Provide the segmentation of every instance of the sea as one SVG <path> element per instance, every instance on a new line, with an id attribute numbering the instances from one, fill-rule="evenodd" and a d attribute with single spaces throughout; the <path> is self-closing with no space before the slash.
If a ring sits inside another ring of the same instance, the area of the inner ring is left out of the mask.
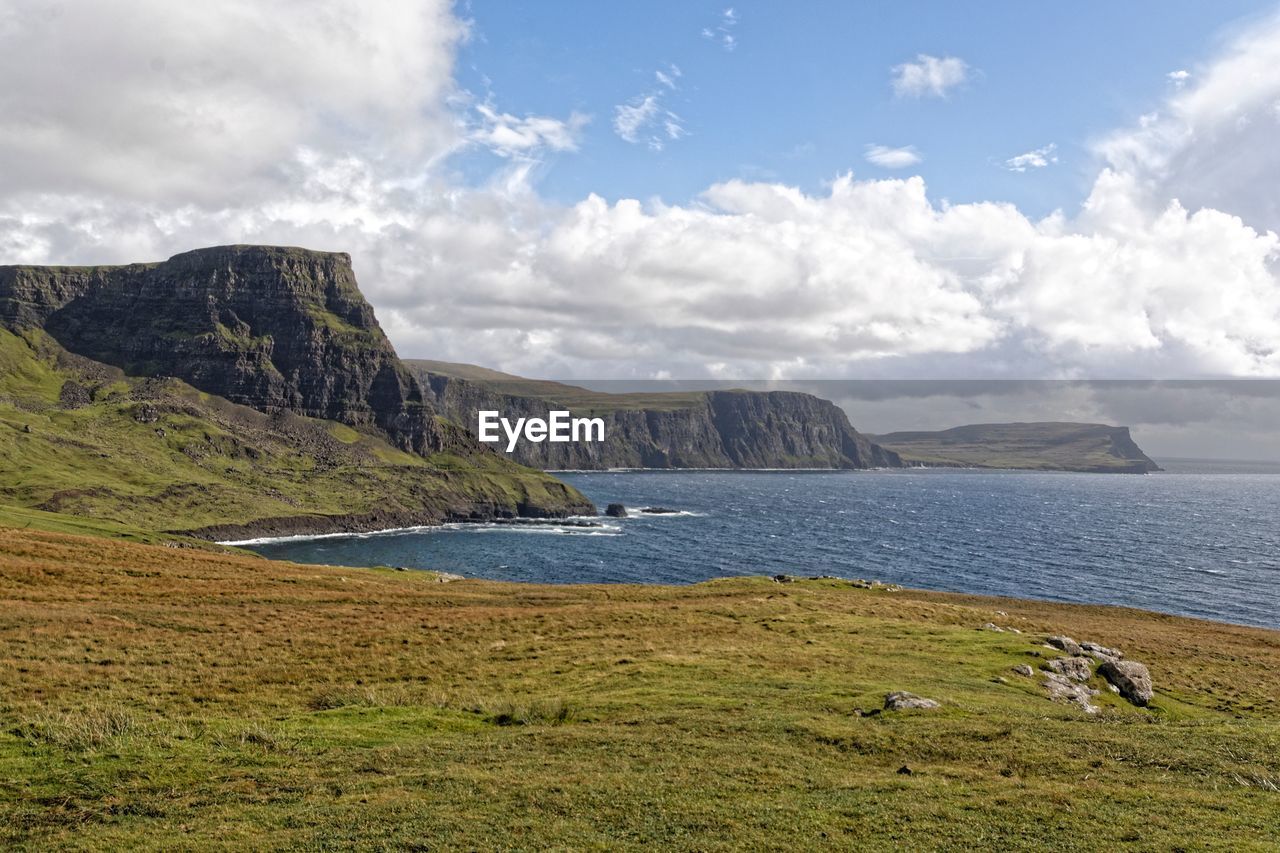
<path id="1" fill-rule="evenodd" d="M 516 524 L 456 524 L 364 534 L 253 540 L 245 546 L 271 558 L 344 566 L 393 566 L 444 571 L 471 577 L 523 582 L 687 584 L 727 575 L 836 575 L 925 589 L 1128 606 L 1235 623 L 1280 628 L 1280 464 L 1163 459 L 1165 471 L 1146 475 L 947 469 L 844 471 L 644 471 L 566 472 L 558 474 L 598 504 L 622 503 L 630 510 L 627 518 L 598 517 Z M 639 511 L 645 507 L 676 510 L 658 515 Z"/>

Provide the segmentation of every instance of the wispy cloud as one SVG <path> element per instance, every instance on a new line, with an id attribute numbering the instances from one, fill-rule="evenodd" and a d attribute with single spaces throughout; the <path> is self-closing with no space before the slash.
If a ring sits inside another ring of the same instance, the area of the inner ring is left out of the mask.
<path id="1" fill-rule="evenodd" d="M 559 151 L 575 151 L 583 128 L 590 122 L 589 116 L 574 111 L 567 120 L 535 115 L 520 117 L 507 113 L 499 113 L 489 102 L 475 107 L 481 121 L 469 135 L 471 141 L 484 146 L 500 156 L 509 158 L 532 157 L 542 150 Z"/>
<path id="2" fill-rule="evenodd" d="M 737 45 L 737 39 L 733 32 L 739 21 L 737 11 L 732 7 L 728 7 L 722 11 L 719 22 L 715 27 L 704 27 L 701 33 L 703 38 L 720 44 L 727 51 L 733 51 Z"/>
<path id="3" fill-rule="evenodd" d="M 654 151 L 661 151 L 667 142 L 676 140 L 686 135 L 681 117 L 664 106 L 659 92 L 639 96 L 628 103 L 616 105 L 613 125 L 614 131 L 623 140 L 633 144 L 644 144 Z"/>
<path id="4" fill-rule="evenodd" d="M 1168 73 L 1165 77 L 1178 89 L 1182 89 L 1187 83 L 1191 76 L 1190 72 L 1184 69 L 1180 69 Z"/>
<path id="5" fill-rule="evenodd" d="M 895 148 L 877 144 L 868 144 L 865 149 L 865 159 L 874 165 L 887 169 L 898 169 L 907 168 L 919 164 L 924 159 L 913 146 Z"/>
<path id="6" fill-rule="evenodd" d="M 1056 143 L 1051 143 L 1043 147 L 1012 157 L 1005 161 L 1004 165 L 1008 170 L 1021 173 L 1033 169 L 1040 169 L 1059 162 L 1056 153 Z"/>
<path id="7" fill-rule="evenodd" d="M 678 79 L 683 76 L 683 73 L 677 65 L 671 63 L 665 71 L 660 69 L 655 72 L 655 77 L 658 83 L 667 88 L 673 90 L 678 88 Z"/>
<path id="8" fill-rule="evenodd" d="M 920 53 L 914 62 L 903 63 L 893 68 L 892 88 L 898 97 L 943 97 L 952 89 L 962 84 L 968 79 L 970 67 L 965 61 L 955 57 L 937 57 Z"/>

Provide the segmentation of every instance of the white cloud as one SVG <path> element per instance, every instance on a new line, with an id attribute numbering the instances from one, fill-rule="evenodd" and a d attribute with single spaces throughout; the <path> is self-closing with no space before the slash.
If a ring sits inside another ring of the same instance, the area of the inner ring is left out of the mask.
<path id="1" fill-rule="evenodd" d="M 1052 143 L 1041 148 L 1035 149 L 1008 159 L 1004 164 L 1008 170 L 1016 172 L 1025 172 L 1031 169 L 1040 169 L 1059 162 L 1056 153 L 1056 143 Z"/>
<path id="2" fill-rule="evenodd" d="M 865 147 L 864 152 L 865 159 L 874 165 L 888 169 L 898 169 L 907 168 L 919 164 L 924 159 L 913 146 L 896 148 L 875 144 L 870 144 Z"/>
<path id="3" fill-rule="evenodd" d="M 937 57 L 925 54 L 918 54 L 916 61 L 897 65 L 892 70 L 892 88 L 898 97 L 943 97 L 952 89 L 962 84 L 968 79 L 969 65 L 964 61 L 955 57 Z"/>
<path id="4" fill-rule="evenodd" d="M 653 151 L 662 151 L 667 142 L 678 140 L 686 135 L 682 118 L 666 107 L 663 101 L 664 94 L 661 90 L 637 96 L 628 103 L 615 105 L 613 127 L 616 134 L 625 141 L 634 144 L 644 144 Z M 676 89 L 675 79 L 681 76 L 680 69 L 672 64 L 667 74 L 660 70 L 655 73 L 658 81 L 672 90 Z"/>
<path id="5" fill-rule="evenodd" d="M 1173 84 L 1175 88 L 1180 89 L 1184 87 L 1191 76 L 1190 72 L 1184 69 L 1169 72 L 1165 77 Z"/>
<path id="6" fill-rule="evenodd" d="M 299 5 L 223 4 L 216 16 L 205 5 L 155 2 L 139 17 L 89 11 L 48 24 L 43 4 L 21 3 L 0 26 L 0 75 L 30 83 L 5 95 L 10 106 L 0 116 L 0 182 L 0 255 L 5 261 L 88 263 L 162 258 L 190 247 L 228 242 L 274 242 L 351 251 L 363 287 L 402 354 L 470 361 L 540 375 L 909 376 L 1280 375 L 1280 242 L 1274 198 L 1280 159 L 1273 143 L 1280 90 L 1280 26 L 1263 26 L 1246 35 L 1146 120 L 1099 143 L 1104 166 L 1080 214 L 1031 220 L 1010 204 L 934 202 L 920 178 L 859 181 L 843 176 L 822 194 L 767 182 L 729 181 L 683 206 L 589 197 L 567 207 L 546 203 L 530 185 L 538 153 L 573 150 L 576 121 L 520 116 L 466 103 L 452 82 L 453 51 L 464 33 L 445 2 L 322 2 L 314 25 Z M 646 145 L 683 133 L 679 118 L 647 94 L 614 115 L 615 129 Z M 452 152 L 482 144 L 510 158 L 487 185 L 463 186 L 443 162 Z"/>
<path id="7" fill-rule="evenodd" d="M 719 22 L 715 27 L 705 27 L 701 30 L 701 34 L 704 39 L 718 43 L 727 51 L 731 52 L 737 47 L 737 40 L 733 32 L 739 21 L 738 14 L 732 6 L 722 10 Z"/>
<path id="8" fill-rule="evenodd" d="M 498 113 L 490 104 L 481 104 L 475 109 L 483 121 L 468 137 L 503 157 L 526 157 L 534 155 L 543 150 L 560 151 L 576 151 L 582 130 L 589 121 L 588 117 L 580 113 L 572 113 L 569 119 L 564 121 L 544 116 L 526 116 L 522 118 L 505 113 Z"/>
<path id="9" fill-rule="evenodd" d="M 660 69 L 655 72 L 655 78 L 659 84 L 673 90 L 678 88 L 678 79 L 683 76 L 681 69 L 677 66 L 673 64 L 668 66 L 666 71 Z"/>

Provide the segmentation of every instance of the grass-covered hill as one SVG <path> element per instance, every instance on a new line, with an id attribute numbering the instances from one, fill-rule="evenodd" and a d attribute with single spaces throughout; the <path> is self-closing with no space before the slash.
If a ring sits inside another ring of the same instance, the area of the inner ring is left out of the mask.
<path id="1" fill-rule="evenodd" d="M 909 431 L 871 436 L 875 441 L 897 452 L 908 465 L 952 466 L 1077 471 L 1100 473 L 1146 473 L 1161 470 L 1134 442 L 1127 427 L 1065 422 L 1032 422 L 967 425 L 940 431 Z"/>
<path id="2" fill-rule="evenodd" d="M 0 529 L 0 845 L 18 849 L 837 849 L 1274 850 L 1280 802 L 1280 633 L 1125 610 L 869 588 L 838 580 L 734 579 L 681 587 L 511 585 L 477 581 L 441 583 L 430 573 L 309 566 L 40 532 Z M 1149 666 L 1156 692 L 1147 708 L 1130 705 L 1092 676 L 1096 714 L 1050 699 L 1044 686 L 1058 652 L 1043 641 L 1059 633 L 1117 648 Z M 939 701 L 934 710 L 882 710 L 886 693 L 902 690 Z"/>
<path id="3" fill-rule="evenodd" d="M 225 536 L 376 528 L 457 518 L 587 511 L 591 505 L 576 491 L 546 476 L 459 441 L 457 450 L 421 455 L 396 446 L 380 432 L 280 411 L 270 415 L 195 389 L 179 379 L 130 377 L 119 369 L 70 353 L 40 329 L 30 329 L 20 334 L 0 328 L 0 521 L 64 529 L 79 524 L 124 535 L 154 538 L 158 530 Z"/>
<path id="4" fill-rule="evenodd" d="M 157 263 L 88 267 L 0 266 L 0 517 L 20 509 L 35 524 L 43 511 L 82 518 L 100 528 L 180 532 L 211 536 L 363 530 L 457 519 L 592 512 L 593 506 L 577 491 L 539 472 L 520 467 L 485 448 L 434 408 L 420 383 L 398 357 L 357 285 L 348 255 L 288 247 L 237 245 L 194 250 Z"/>

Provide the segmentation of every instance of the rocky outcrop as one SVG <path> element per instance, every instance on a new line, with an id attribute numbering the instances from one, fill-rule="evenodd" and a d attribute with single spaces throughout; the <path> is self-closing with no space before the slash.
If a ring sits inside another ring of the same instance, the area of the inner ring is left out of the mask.
<path id="1" fill-rule="evenodd" d="M 1135 661 L 1105 659 L 1098 668 L 1098 673 L 1119 691 L 1122 696 L 1133 704 L 1139 706 L 1146 706 L 1154 696 L 1152 681 L 1148 668 L 1144 665 Z"/>
<path id="2" fill-rule="evenodd" d="M 202 390 L 268 413 L 284 411 L 381 431 L 399 448 L 422 454 L 446 448 L 448 441 L 418 380 L 403 366 L 358 289 L 348 255 L 283 247 L 227 246 L 186 252 L 161 263 L 106 267 L 0 267 L 0 322 L 13 330 L 41 327 L 69 351 L 117 367 L 135 376 L 174 376 Z"/>
<path id="3" fill-rule="evenodd" d="M 546 418 L 552 409 L 569 409 L 575 416 L 600 417 L 606 426 L 604 442 L 535 443 L 521 441 L 509 456 L 517 462 L 546 470 L 630 468 L 716 468 L 853 469 L 900 466 L 898 455 L 877 445 L 853 428 L 843 410 L 829 401 L 808 394 L 793 392 L 718 391 L 645 395 L 642 401 L 627 395 L 597 394 L 572 386 L 518 379 L 504 383 L 434 373 L 429 363 L 408 361 L 430 393 L 431 401 L 445 415 L 475 434 L 480 410 L 497 410 L 506 418 Z M 529 393 L 512 393 L 502 388 L 524 382 L 530 387 Z"/>

